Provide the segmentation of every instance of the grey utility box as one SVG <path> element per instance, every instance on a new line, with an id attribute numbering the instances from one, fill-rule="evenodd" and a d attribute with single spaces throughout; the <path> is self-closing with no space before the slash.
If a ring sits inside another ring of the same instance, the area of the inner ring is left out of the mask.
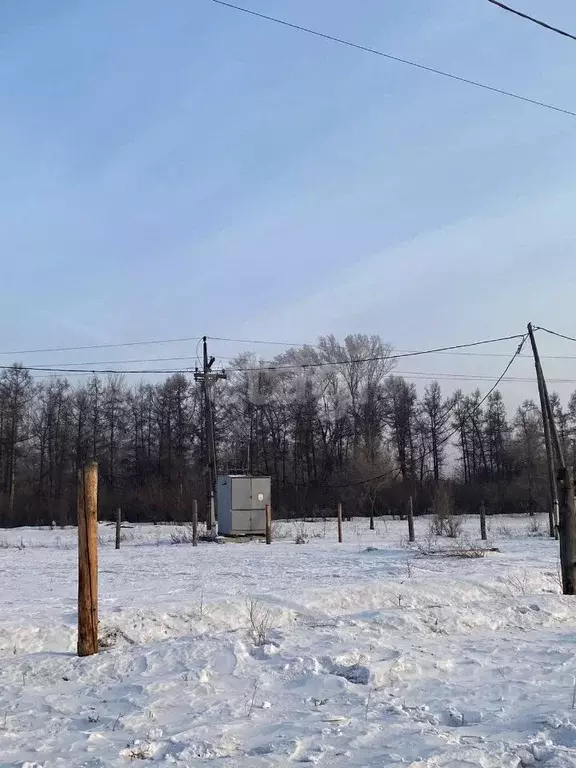
<path id="1" fill-rule="evenodd" d="M 271 503 L 271 477 L 255 477 L 243 475 L 225 475 L 217 478 L 218 533 L 223 535 L 265 534 L 265 507 Z"/>

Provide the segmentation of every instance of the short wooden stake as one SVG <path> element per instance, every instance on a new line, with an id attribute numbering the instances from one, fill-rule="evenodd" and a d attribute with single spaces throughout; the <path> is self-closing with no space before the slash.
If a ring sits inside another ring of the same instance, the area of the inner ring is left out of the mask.
<path id="1" fill-rule="evenodd" d="M 119 508 L 118 506 L 116 516 L 116 528 L 115 547 L 116 551 L 120 549 L 121 537 L 121 519 L 122 515 L 120 506 Z"/>
<path id="2" fill-rule="evenodd" d="M 481 538 L 484 542 L 487 540 L 486 519 L 486 507 L 483 501 L 480 507 L 480 519 Z"/>
<path id="3" fill-rule="evenodd" d="M 338 520 L 338 543 L 342 543 L 343 539 L 342 520 L 342 504 L 340 501 L 338 504 L 337 518 Z"/>
<path id="4" fill-rule="evenodd" d="M 267 504 L 265 508 L 265 516 L 266 538 L 266 544 L 269 545 L 272 543 L 272 539 L 271 516 L 271 505 Z"/>
<path id="5" fill-rule="evenodd" d="M 198 502 L 195 498 L 193 501 L 192 526 L 192 533 L 193 539 L 192 543 L 193 547 L 198 547 Z"/>
<path id="6" fill-rule="evenodd" d="M 408 502 L 408 524 L 409 538 L 409 542 L 414 542 L 415 540 L 414 526 L 413 505 L 413 498 L 411 495 Z"/>
<path id="7" fill-rule="evenodd" d="M 79 472 L 77 498 L 79 575 L 78 584 L 78 643 L 77 648 L 78 656 L 86 656 L 98 653 L 98 528 L 97 513 L 98 467 L 97 462 L 88 462 Z"/>

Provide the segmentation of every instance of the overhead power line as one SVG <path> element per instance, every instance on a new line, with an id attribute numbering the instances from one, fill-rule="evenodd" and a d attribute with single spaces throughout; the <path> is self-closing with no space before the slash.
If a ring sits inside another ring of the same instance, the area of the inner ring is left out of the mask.
<path id="1" fill-rule="evenodd" d="M 478 403 L 468 412 L 467 417 L 471 418 L 482 406 L 495 391 L 506 377 L 515 360 L 519 357 L 525 344 L 528 334 L 524 334 L 520 343 L 501 374 L 491 387 L 484 395 Z M 460 427 L 457 427 L 437 444 L 440 447 L 450 440 L 459 431 Z M 426 455 L 429 455 L 430 451 L 428 451 Z"/>
<path id="2" fill-rule="evenodd" d="M 196 365 L 198 361 L 197 356 L 175 356 L 171 357 L 139 358 L 89 361 L 55 362 L 39 363 L 38 366 L 46 369 L 55 368 L 89 367 L 91 369 L 83 373 L 92 373 L 92 369 L 97 366 L 110 365 L 123 365 L 143 363 L 176 362 L 182 362 L 193 361 Z M 492 379 L 488 376 L 459 373 L 443 372 L 435 373 L 427 371 L 396 371 L 397 375 L 429 377 L 435 376 L 449 378 L 461 377 L 476 380 Z M 509 357 L 503 353 L 492 353 L 447 351 L 449 352 L 427 352 L 426 354 L 433 356 L 461 356 L 468 357 L 500 359 Z M 541 360 L 576 360 L 576 355 L 540 355 Z M 237 362 L 239 355 L 229 356 L 215 355 L 216 361 Z M 514 381 L 534 381 L 536 377 L 516 377 Z M 570 379 L 558 379 L 548 381 L 563 382 L 571 382 L 576 380 Z M 180 369 L 170 369 L 184 372 L 188 370 L 190 366 L 185 366 Z M 412 355 L 415 350 L 398 350 Z M 525 357 L 521 358 L 532 363 L 531 359 Z M 265 370 L 262 368 L 254 368 L 253 370 Z M 240 370 L 234 367 L 234 371 Z M 513 381 L 509 377 L 507 381 Z"/>
<path id="3" fill-rule="evenodd" d="M 534 23 L 548 30 L 576 41 L 576 36 L 561 29 L 553 26 L 545 22 L 509 6 L 498 0 L 487 0 L 492 4 L 504 10 L 524 19 Z"/>
<path id="4" fill-rule="evenodd" d="M 395 359 L 419 356 L 427 354 L 443 353 L 445 352 L 458 350 L 493 344 L 524 338 L 523 334 L 516 334 L 473 342 L 435 348 L 436 349 L 399 353 L 394 354 L 396 355 L 390 355 L 391 359 Z"/>
<path id="5" fill-rule="evenodd" d="M 443 70 L 388 53 L 372 47 L 363 45 L 291 22 L 222 0 L 209 0 L 221 6 L 289 28 L 320 38 L 365 52 L 433 74 L 497 94 L 571 116 L 576 118 L 576 112 L 513 92 Z"/>
<path id="6" fill-rule="evenodd" d="M 261 366 L 233 368 L 233 371 L 242 372 L 274 371 L 315 368 L 340 365 L 355 364 L 383 361 L 390 361 L 463 349 L 504 342 L 505 341 L 523 339 L 523 334 L 517 334 L 502 337 L 467 343 L 416 351 L 360 358 L 335 361 L 305 362 L 270 365 L 265 363 Z"/>
<path id="7" fill-rule="evenodd" d="M 197 362 L 197 356 L 179 356 L 175 357 L 161 357 L 151 358 L 129 359 L 111 360 L 89 361 L 60 362 L 56 363 L 37 363 L 38 367 L 53 368 L 59 368 L 77 366 L 123 365 L 141 363 L 173 362 L 184 361 L 192 361 Z M 232 358 L 217 357 L 221 360 L 227 360 Z M 24 367 L 27 367 L 24 362 Z"/>
<path id="8" fill-rule="evenodd" d="M 336 361 L 311 362 L 274 365 L 265 364 L 257 367 L 243 368 L 232 368 L 233 372 L 251 372 L 319 368 L 328 366 L 358 364 L 380 361 L 385 361 L 409 358 L 442 352 L 470 348 L 524 338 L 522 333 L 496 338 L 418 351 Z M 97 374 L 134 374 L 138 375 L 151 374 L 168 374 L 189 372 L 190 367 L 182 369 L 132 369 L 128 370 L 116 369 L 94 369 L 87 372 Z M 44 365 L 30 366 L 24 365 L 26 369 L 34 372 L 55 373 L 88 373 L 80 369 L 63 366 L 54 366 Z M 0 369 L 10 369 L 13 365 L 0 365 Z M 81 365 L 89 365 L 89 363 L 82 363 Z"/>
<path id="9" fill-rule="evenodd" d="M 534 330 L 540 330 L 557 337 L 574 342 L 576 342 L 576 338 L 551 330 L 547 329 L 543 327 L 534 327 Z"/>
<path id="10" fill-rule="evenodd" d="M 486 375 L 472 375 L 451 373 L 415 372 L 396 371 L 394 374 L 409 381 L 431 381 L 463 383 L 480 383 L 492 381 L 493 377 Z M 502 383 L 519 384 L 533 384 L 538 380 L 534 377 L 507 376 Z M 190 374 L 192 370 L 171 370 L 153 369 L 140 375 L 161 375 Z M 559 384 L 572 385 L 576 384 L 576 378 L 569 378 L 547 377 L 548 384 Z M 52 379 L 56 372 L 50 369 L 41 369 L 40 373 L 34 372 L 33 379 Z M 72 376 L 90 376 L 103 374 L 99 371 L 85 370 L 75 370 L 65 375 Z M 119 375 L 130 372 L 119 370 L 112 373 Z"/>
<path id="11" fill-rule="evenodd" d="M 241 339 L 209 336 L 208 336 L 207 339 L 213 341 L 228 342 L 259 345 L 275 345 L 288 347 L 311 346 L 317 346 L 316 344 L 312 344 L 305 342 L 294 342 L 272 341 L 248 339 Z"/>
<path id="12" fill-rule="evenodd" d="M 288 342 L 275 340 L 255 339 L 241 339 L 229 337 L 221 337 L 207 336 L 207 340 L 229 343 L 260 345 L 280 346 L 298 348 L 307 347 L 317 349 L 321 348 L 319 344 L 314 342 Z M 509 358 L 506 353 L 467 352 L 449 351 L 441 351 L 435 354 L 461 356 L 495 357 L 502 358 Z M 217 359 L 233 361 L 247 352 L 242 351 L 233 356 L 216 355 Z M 576 356 L 560 356 L 556 355 L 552 356 L 540 355 L 541 359 L 576 359 Z M 418 350 L 406 349 L 400 349 L 395 350 L 399 353 L 413 354 L 417 355 L 422 353 Z M 187 359 L 189 358 L 162 358 L 166 360 Z M 433 352 L 425 352 L 428 354 L 433 354 Z"/>
<path id="13" fill-rule="evenodd" d="M 32 366 L 22 365 L 22 368 L 28 371 L 47 373 L 70 374 L 101 375 L 120 375 L 129 374 L 138 375 L 167 374 L 189 373 L 191 368 L 183 369 L 131 369 L 127 370 L 123 369 L 92 369 L 84 370 L 76 368 L 54 367 Z M 14 367 L 14 365 L 0 365 L 0 370 L 8 370 Z"/>
<path id="14" fill-rule="evenodd" d="M 514 362 L 521 353 L 526 341 L 528 334 L 525 334 L 517 348 L 503 372 L 488 392 L 483 397 L 476 407 L 476 409 L 480 408 L 497 388 L 504 379 Z"/>
<path id="15" fill-rule="evenodd" d="M 30 349 L 0 352 L 1 356 L 14 356 L 28 354 L 53 353 L 56 352 L 77 351 L 140 346 L 147 346 L 174 343 L 195 342 L 203 338 L 199 336 L 196 337 L 186 337 L 174 339 L 149 340 L 145 341 L 134 341 L 118 343 L 110 343 L 65 347 L 59 347 Z"/>
<path id="16" fill-rule="evenodd" d="M 296 364 L 295 367 L 319 365 L 342 364 L 346 362 L 366 362 L 379 359 L 398 359 L 415 356 L 439 354 L 455 354 L 480 355 L 502 357 L 508 357 L 503 353 L 468 353 L 449 351 L 505 341 L 522 337 L 520 335 L 484 341 L 433 350 L 400 350 L 393 355 L 370 358 L 363 360 L 344 361 L 340 363 Z M 197 355 L 192 356 L 183 356 L 129 359 L 73 362 L 43 363 L 38 365 L 47 369 L 51 367 L 60 369 L 64 367 L 81 366 L 118 365 L 153 362 L 197 361 Z M 245 343 L 262 344 L 275 344 L 288 345 L 284 342 L 273 342 L 261 340 L 255 340 Z M 243 354 L 239 353 L 235 357 L 215 355 L 217 360 L 234 361 Z M 263 370 L 259 366 L 252 369 L 242 368 L 235 368 L 236 371 L 251 370 Z M 210 340 L 214 340 L 214 337 L 206 337 Z M 313 346 L 308 343 L 301 346 Z M 568 355 L 566 359 L 573 359 Z M 229 341 L 238 341 L 230 338 Z"/>
<path id="17" fill-rule="evenodd" d="M 230 343 L 292 347 L 297 348 L 306 347 L 318 349 L 319 344 L 311 342 L 287 342 L 275 340 L 253 339 L 242 339 L 227 337 L 220 337 L 208 336 L 208 340 Z M 465 352 L 453 350 L 447 350 L 441 349 L 437 351 L 431 350 L 422 351 L 407 349 L 397 349 L 396 358 L 402 354 L 407 356 L 411 355 L 432 354 L 455 356 L 478 357 L 509 358 L 507 354 L 502 352 Z M 576 359 L 576 355 L 540 355 L 540 359 L 557 360 L 567 360 Z M 245 352 L 240 352 L 233 356 L 215 355 L 220 360 L 235 361 Z M 163 358 L 166 360 L 189 359 L 187 358 Z M 511 337 L 504 337 L 501 341 L 507 341 Z M 516 338 L 522 338 L 520 333 Z M 150 362 L 156 361 L 152 358 Z M 500 341 L 499 338 L 494 341 Z"/>
<path id="18" fill-rule="evenodd" d="M 161 345 L 175 343 L 201 342 L 202 336 L 201 336 L 135 341 L 74 346 L 64 347 L 65 346 L 44 348 L 26 349 L 7 351 L 0 351 L 0 356 L 15 356 L 27 354 L 34 354 L 91 350 L 120 348 L 127 347 Z M 289 347 L 306 346 L 316 346 L 305 342 L 303 343 L 258 340 L 238 339 L 219 337 L 206 337 L 214 341 L 269 345 L 276 345 Z"/>
<path id="19" fill-rule="evenodd" d="M 514 362 L 521 353 L 527 338 L 527 333 L 521 336 L 520 343 L 501 374 L 498 378 L 477 404 L 468 412 L 467 417 L 472 418 L 475 413 L 479 410 L 506 377 Z M 315 488 L 326 489 L 337 489 L 362 485 L 378 481 L 394 475 L 392 481 L 398 478 L 402 471 L 393 469 L 372 477 L 365 479 L 347 483 L 327 485 L 323 484 L 314 485 Z M 461 428 L 458 426 L 442 439 L 438 442 L 438 449 L 455 436 Z M 305 483 L 286 482 L 287 485 L 302 487 L 310 487 L 311 483 L 303 484 Z M 430 455 L 432 449 L 429 449 L 418 459 L 422 460 Z"/>
<path id="20" fill-rule="evenodd" d="M 476 375 L 472 374 L 444 372 L 416 371 L 399 371 L 394 371 L 394 375 L 412 379 L 433 379 L 459 381 L 492 381 L 494 377 L 483 374 Z M 536 376 L 529 377 L 508 377 L 506 381 L 514 381 L 517 383 L 528 383 L 536 381 Z"/>
<path id="21" fill-rule="evenodd" d="M 506 358 L 509 356 L 504 353 L 462 352 L 458 352 L 440 352 L 435 354 L 446 356 L 480 357 L 481 358 Z M 540 355 L 540 359 L 555 360 L 576 360 L 576 355 Z M 523 357 L 522 359 L 530 360 L 533 365 L 532 358 Z M 404 351 L 410 351 L 408 350 L 398 350 L 399 352 Z M 220 358 L 223 359 L 235 359 L 233 358 Z"/>
<path id="22" fill-rule="evenodd" d="M 0 352 L 0 356 L 11 356 L 72 351 L 79 351 L 168 344 L 173 343 L 200 342 L 202 337 L 182 337 L 167 339 L 145 340 L 64 347 L 58 347 L 27 349 Z M 440 355 L 490 357 L 507 357 L 506 353 L 492 352 L 465 352 L 460 350 L 489 343 L 495 343 L 521 337 L 520 335 L 462 345 L 426 350 L 400 350 L 390 357 L 395 360 L 404 357 L 435 354 Z M 64 363 L 47 363 L 44 367 L 60 368 L 78 366 L 120 365 L 151 362 L 170 362 L 196 360 L 196 356 L 180 356 L 111 360 Z M 208 339 L 223 342 L 292 347 L 308 347 L 317 348 L 319 345 L 308 342 L 289 342 L 259 339 L 239 339 L 228 337 L 215 337 L 209 336 Z M 576 359 L 576 356 L 566 355 L 542 355 L 540 359 L 561 360 Z M 576 341 L 576 339 L 544 328 L 535 328 L 535 330 L 541 330 L 567 340 Z M 243 353 L 233 356 L 216 355 L 218 360 L 234 361 Z"/>

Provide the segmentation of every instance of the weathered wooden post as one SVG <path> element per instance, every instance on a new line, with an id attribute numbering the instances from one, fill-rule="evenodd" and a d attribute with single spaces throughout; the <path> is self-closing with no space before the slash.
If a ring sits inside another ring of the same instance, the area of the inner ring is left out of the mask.
<path id="1" fill-rule="evenodd" d="M 272 543 L 272 539 L 271 516 L 271 505 L 267 504 L 265 507 L 265 524 L 266 540 L 266 544 L 269 545 Z"/>
<path id="2" fill-rule="evenodd" d="M 484 542 L 487 540 L 486 517 L 486 506 L 483 501 L 480 506 L 480 521 L 481 538 Z"/>
<path id="3" fill-rule="evenodd" d="M 120 549 L 121 537 L 121 519 L 122 515 L 120 506 L 119 508 L 118 506 L 116 516 L 116 528 L 115 547 L 116 551 Z"/>
<path id="4" fill-rule="evenodd" d="M 563 595 L 576 595 L 576 521 L 574 491 L 574 481 L 571 467 L 561 467 L 558 472 L 559 504 L 560 553 L 563 588 Z"/>
<path id="5" fill-rule="evenodd" d="M 197 499 L 193 500 L 192 525 L 192 533 L 193 539 L 192 543 L 193 547 L 198 547 L 198 503 Z"/>
<path id="6" fill-rule="evenodd" d="M 78 577 L 78 643 L 77 648 L 78 656 L 86 656 L 98 653 L 98 531 L 97 508 L 98 478 L 98 466 L 96 462 L 88 462 L 79 470 L 78 477 L 77 506 L 78 528 L 78 560 L 79 566 Z"/>
<path id="7" fill-rule="evenodd" d="M 414 542 L 415 540 L 414 524 L 413 507 L 413 497 L 410 495 L 408 503 L 408 524 L 409 538 L 409 542 Z"/>
<path id="8" fill-rule="evenodd" d="M 340 501 L 338 504 L 337 518 L 338 520 L 338 543 L 342 543 L 343 539 L 342 520 L 342 504 Z"/>

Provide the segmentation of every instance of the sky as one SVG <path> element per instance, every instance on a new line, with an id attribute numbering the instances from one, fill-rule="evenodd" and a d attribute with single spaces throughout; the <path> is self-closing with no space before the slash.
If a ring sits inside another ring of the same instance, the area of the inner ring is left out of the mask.
<path id="1" fill-rule="evenodd" d="M 206 0 L 3 0 L 0 7 L 0 247 L 3 262 L 0 310 L 0 352 L 202 336 L 312 343 L 323 334 L 375 333 L 398 349 L 422 349 L 523 332 L 529 321 L 576 337 L 576 231 L 576 118 L 500 96 L 239 13 Z M 243 0 L 246 7 L 575 111 L 576 44 L 478 0 Z M 0 363 L 57 364 L 86 362 L 130 360 L 196 354 L 195 342 L 156 346 L 37 354 L 0 355 Z M 516 343 L 508 342 L 486 350 L 504 357 L 433 356 L 399 364 L 398 372 L 478 375 L 481 390 L 500 374 Z M 548 376 L 574 381 L 552 386 L 565 396 L 576 387 L 576 344 L 540 334 L 541 353 L 575 358 L 543 361 Z M 576 7 L 572 0 L 514 0 L 517 7 L 576 33 Z M 211 351 L 222 358 L 252 348 L 266 357 L 280 351 L 274 346 L 211 341 Z M 538 395 L 533 383 L 508 382 L 501 389 L 513 401 Z M 511 375 L 532 376 L 529 356 L 517 361 Z"/>

